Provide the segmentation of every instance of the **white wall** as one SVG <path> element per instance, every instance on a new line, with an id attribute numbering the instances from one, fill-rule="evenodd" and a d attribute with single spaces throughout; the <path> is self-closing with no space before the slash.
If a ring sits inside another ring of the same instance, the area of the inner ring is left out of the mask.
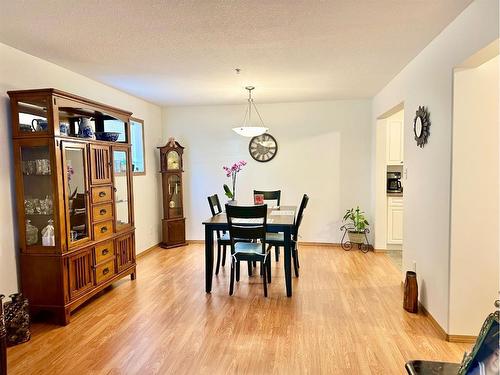
<path id="1" fill-rule="evenodd" d="M 369 212 L 370 196 L 370 141 L 371 135 L 370 118 L 371 110 L 369 100 L 357 101 L 335 101 L 269 104 L 257 104 L 263 119 L 278 143 L 278 153 L 272 161 L 265 163 L 255 162 L 248 153 L 248 139 L 236 134 L 231 130 L 243 119 L 245 104 L 228 106 L 170 107 L 164 110 L 164 121 L 167 136 L 174 136 L 185 148 L 185 213 L 187 220 L 187 239 L 204 239 L 202 221 L 211 216 L 206 197 L 217 192 L 223 204 L 227 200 L 223 193 L 222 185 L 229 182 L 221 167 L 242 159 L 249 163 L 239 175 L 237 183 L 237 199 L 239 203 L 252 203 L 252 189 L 282 189 L 282 205 L 298 205 L 304 192 L 311 197 L 301 231 L 303 241 L 339 243 L 340 220 L 346 209 L 358 205 Z"/>
<path id="2" fill-rule="evenodd" d="M 498 236 L 499 216 L 498 210 L 499 198 L 498 184 L 499 180 L 498 164 L 499 148 L 498 138 L 499 90 L 499 56 L 474 69 L 459 70 L 455 73 L 454 86 L 453 139 L 452 191 L 450 286 L 450 334 L 459 335 L 477 335 L 485 318 L 493 310 L 493 302 L 497 297 L 499 289 L 499 240 Z"/>
<path id="3" fill-rule="evenodd" d="M 373 99 L 373 126 L 376 126 L 376 118 L 403 101 L 405 108 L 405 166 L 408 172 L 404 193 L 405 199 L 403 270 L 411 269 L 412 261 L 416 261 L 420 292 L 420 300 L 441 326 L 448 332 L 449 316 L 450 207 L 451 169 L 452 97 L 452 86 L 453 68 L 477 51 L 498 38 L 498 0 L 476 0 L 449 25 L 382 90 Z M 429 108 L 431 124 L 429 142 L 423 149 L 416 146 L 413 136 L 412 123 L 415 112 L 420 104 Z"/>
<path id="4" fill-rule="evenodd" d="M 145 121 L 146 164 L 147 175 L 134 177 L 135 214 L 136 222 L 136 244 L 138 252 L 160 242 L 160 201 L 157 153 L 156 146 L 160 145 L 162 139 L 161 108 L 55 65 L 5 45 L 0 43 L 0 192 L 0 239 L 0 293 L 7 294 L 17 291 L 16 236 L 14 193 L 9 101 L 6 91 L 11 90 L 53 87 L 130 111 Z"/>

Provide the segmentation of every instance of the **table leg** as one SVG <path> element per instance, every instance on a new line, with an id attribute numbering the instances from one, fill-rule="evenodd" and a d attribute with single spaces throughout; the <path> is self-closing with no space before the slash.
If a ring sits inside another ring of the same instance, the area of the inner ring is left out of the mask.
<path id="1" fill-rule="evenodd" d="M 205 280 L 206 286 L 206 293 L 210 293 L 212 288 L 213 268 L 213 260 L 214 256 L 213 251 L 213 242 L 214 238 L 213 233 L 213 229 L 209 225 L 205 225 L 205 270 L 206 276 Z"/>
<path id="2" fill-rule="evenodd" d="M 285 278 L 287 298 L 292 296 L 292 286 L 291 263 L 291 232 L 290 227 L 286 227 L 284 231 L 284 258 Z"/>

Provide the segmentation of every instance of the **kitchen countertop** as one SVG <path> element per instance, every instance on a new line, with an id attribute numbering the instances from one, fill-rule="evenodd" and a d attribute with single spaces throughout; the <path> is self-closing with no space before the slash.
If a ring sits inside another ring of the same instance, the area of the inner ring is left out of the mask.
<path id="1" fill-rule="evenodd" d="M 396 193 L 387 192 L 387 196 L 390 197 L 403 197 L 403 192 L 394 192 Z"/>

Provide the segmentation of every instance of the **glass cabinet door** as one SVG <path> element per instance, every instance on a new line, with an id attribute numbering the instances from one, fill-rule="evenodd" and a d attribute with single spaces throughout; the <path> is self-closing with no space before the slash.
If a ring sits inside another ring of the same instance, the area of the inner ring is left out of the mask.
<path id="1" fill-rule="evenodd" d="M 57 227 L 55 223 L 54 207 L 55 193 L 53 171 L 54 173 L 53 146 L 48 139 L 28 140 L 18 143 L 17 142 L 20 159 L 20 169 L 17 173 L 22 174 L 21 185 L 21 201 L 24 206 L 24 216 L 21 216 L 21 225 L 23 225 L 25 234 L 24 241 L 27 251 L 33 249 L 42 247 L 48 249 L 56 246 L 57 232 Z"/>
<path id="2" fill-rule="evenodd" d="M 168 202 L 169 209 L 169 213 L 168 218 L 173 218 L 182 217 L 182 193 L 181 189 L 182 189 L 181 179 L 179 175 L 174 174 L 169 176 L 168 177 L 168 188 L 169 204 Z"/>
<path id="3" fill-rule="evenodd" d="M 66 221 L 68 243 L 70 247 L 76 244 L 90 240 L 90 225 L 89 206 L 88 183 L 88 167 L 86 145 L 75 143 L 63 142 L 63 166 L 65 187 Z"/>
<path id="4" fill-rule="evenodd" d="M 116 222 L 115 224 L 117 232 L 131 225 L 130 199 L 129 182 L 130 169 L 129 152 L 128 148 L 121 148 L 113 147 L 113 166 L 114 188 L 115 217 Z"/>

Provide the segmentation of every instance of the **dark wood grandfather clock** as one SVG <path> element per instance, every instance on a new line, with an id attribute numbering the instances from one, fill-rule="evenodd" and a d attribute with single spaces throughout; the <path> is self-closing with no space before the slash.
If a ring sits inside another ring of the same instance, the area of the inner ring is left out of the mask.
<path id="1" fill-rule="evenodd" d="M 164 248 L 171 248 L 184 245 L 186 244 L 185 237 L 185 219 L 183 213 L 183 186 L 182 182 L 183 164 L 182 158 L 184 148 L 174 138 L 170 138 L 165 146 L 159 147 L 160 151 L 163 195 L 163 207 L 164 217 L 162 220 L 162 241 L 160 246 Z"/>

